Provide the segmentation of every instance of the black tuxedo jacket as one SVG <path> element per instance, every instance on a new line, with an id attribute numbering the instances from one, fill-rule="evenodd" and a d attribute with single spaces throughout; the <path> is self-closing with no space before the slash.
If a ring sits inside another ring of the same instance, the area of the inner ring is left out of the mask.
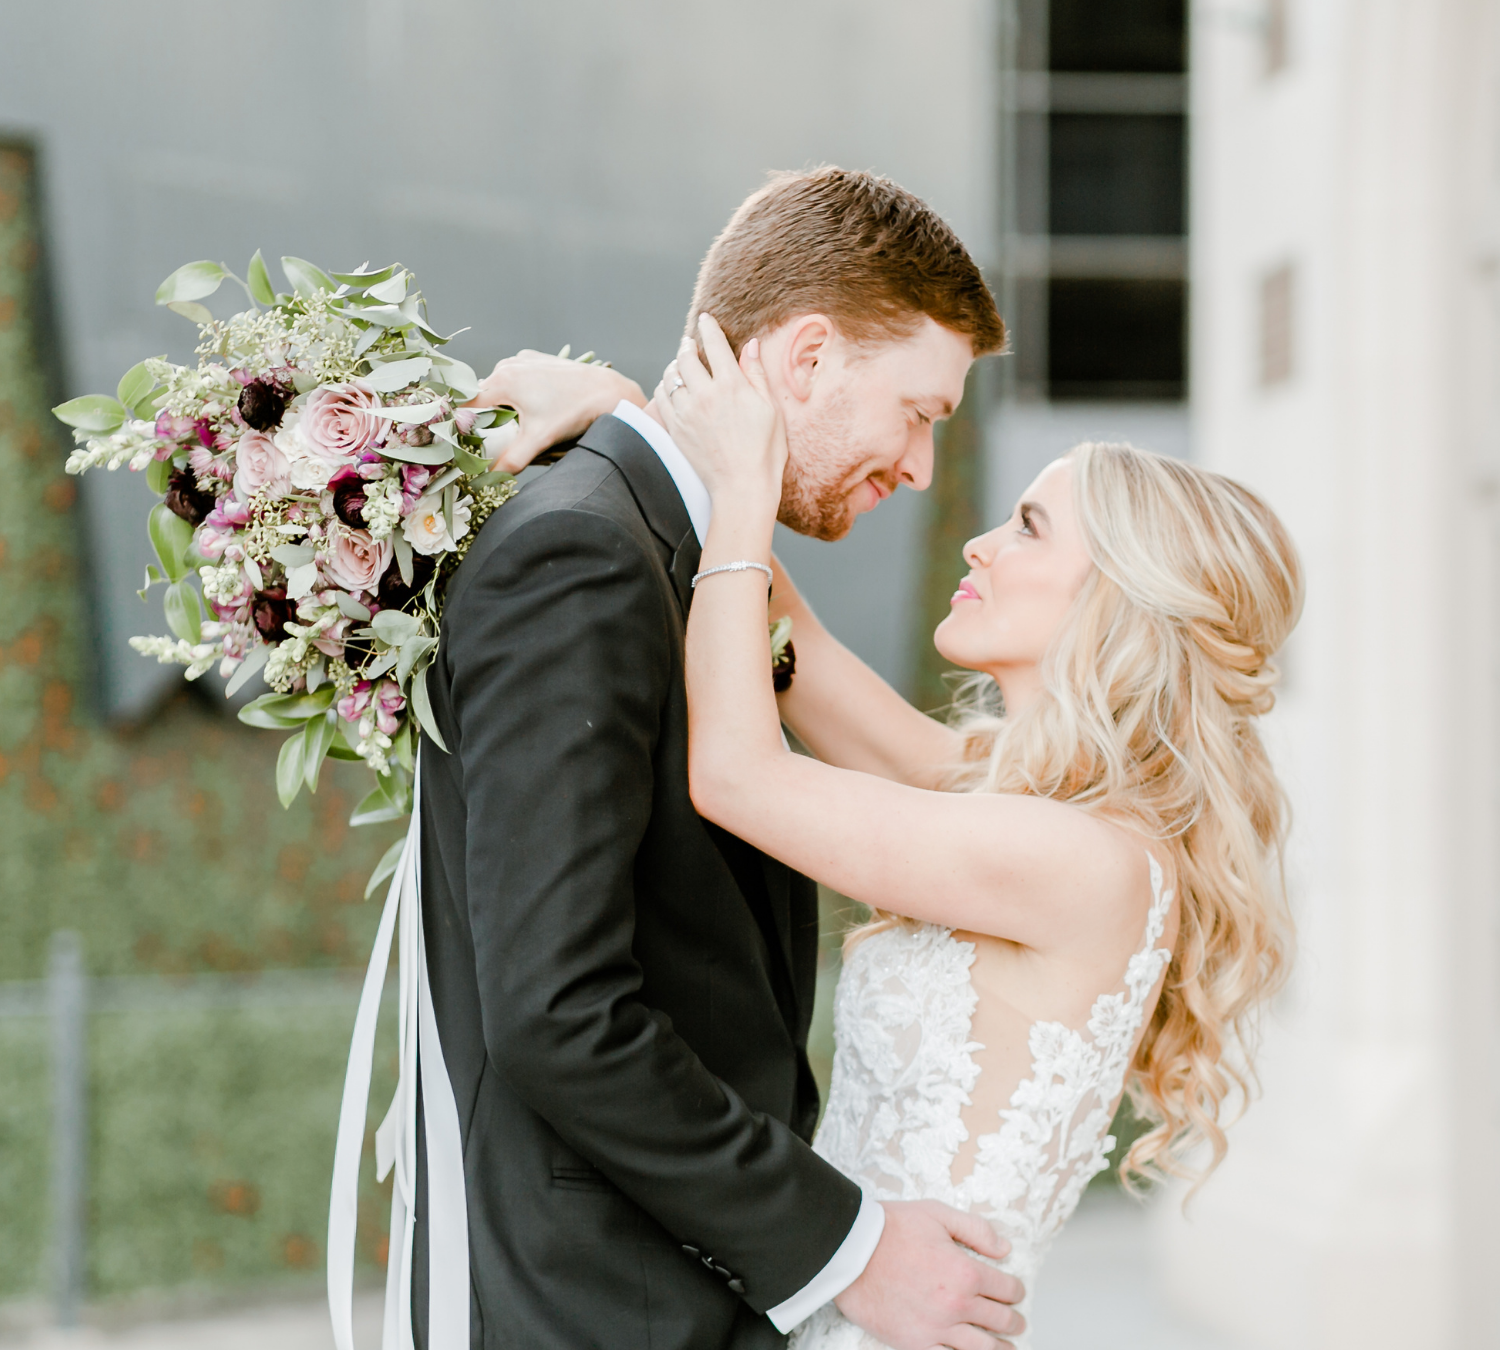
<path id="1" fill-rule="evenodd" d="M 815 987 L 817 901 L 812 883 L 697 816 L 688 793 L 683 631 L 700 548 L 672 479 L 647 443 L 619 419 L 603 417 L 565 458 L 488 520 L 450 584 L 429 688 L 434 717 L 451 754 L 425 743 L 422 755 L 422 906 L 434 1005 L 463 1135 L 468 1204 L 474 1346 L 536 1350 L 704 1350 L 782 1345 L 765 1312 L 805 1286 L 835 1253 L 856 1219 L 860 1190 L 808 1148 L 819 1103 L 804 1051 Z M 419 1173 L 414 1312 L 420 1344 L 426 1344 L 425 1180 Z"/>

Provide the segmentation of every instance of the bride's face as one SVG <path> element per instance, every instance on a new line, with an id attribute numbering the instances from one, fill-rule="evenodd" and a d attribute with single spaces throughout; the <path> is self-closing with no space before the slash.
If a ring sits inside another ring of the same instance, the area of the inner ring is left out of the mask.
<path id="1" fill-rule="evenodd" d="M 954 664 L 994 675 L 1011 709 L 1036 690 L 1038 668 L 1072 603 L 1093 568 L 1073 508 L 1071 466 L 1065 459 L 1051 463 L 1024 493 L 1009 522 L 967 544 L 963 552 L 970 569 L 952 598 L 950 614 L 936 630 L 934 640 L 939 652 Z"/>

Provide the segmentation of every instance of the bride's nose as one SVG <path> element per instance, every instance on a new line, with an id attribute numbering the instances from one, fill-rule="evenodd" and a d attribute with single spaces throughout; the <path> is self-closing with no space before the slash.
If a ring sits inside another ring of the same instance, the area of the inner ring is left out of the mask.
<path id="1" fill-rule="evenodd" d="M 971 568 L 980 569 L 987 567 L 992 559 L 994 550 L 994 541 L 998 532 L 991 531 L 970 540 L 963 546 L 963 558 Z"/>

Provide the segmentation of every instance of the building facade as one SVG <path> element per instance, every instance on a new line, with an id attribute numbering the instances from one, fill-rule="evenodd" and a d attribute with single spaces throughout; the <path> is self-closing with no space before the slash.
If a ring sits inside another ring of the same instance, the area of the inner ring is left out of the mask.
<path id="1" fill-rule="evenodd" d="M 1284 516 L 1304 551 L 1310 587 L 1306 615 L 1285 657 L 1286 689 L 1271 731 L 1296 807 L 1290 874 L 1304 942 L 1294 983 L 1266 1023 L 1263 1099 L 1231 1134 L 1229 1161 L 1193 1204 L 1191 1225 L 1162 1222 L 1161 1245 L 1175 1300 L 1189 1313 L 1246 1346 L 1295 1350 L 1399 1343 L 1451 1350 L 1500 1344 L 1495 1207 L 1500 1198 L 1500 905 L 1497 901 L 1497 619 L 1500 607 L 1500 7 L 1491 0 L 1293 0 L 1257 6 L 1204 5 L 1194 36 L 1193 264 L 1194 441 L 1202 460 L 1259 487 Z"/>

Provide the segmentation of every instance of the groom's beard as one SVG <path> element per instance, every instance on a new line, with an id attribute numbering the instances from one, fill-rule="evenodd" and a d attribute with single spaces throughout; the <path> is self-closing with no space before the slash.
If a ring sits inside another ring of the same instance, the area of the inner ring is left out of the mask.
<path id="1" fill-rule="evenodd" d="M 778 520 L 799 534 L 829 542 L 843 538 L 851 530 L 856 514 L 849 495 L 868 477 L 880 482 L 890 494 L 898 485 L 895 475 L 887 471 L 862 473 L 851 481 L 850 475 L 863 467 L 865 456 L 852 434 L 841 398 L 799 428 L 795 435 L 788 431 L 789 458 L 784 474 Z"/>

